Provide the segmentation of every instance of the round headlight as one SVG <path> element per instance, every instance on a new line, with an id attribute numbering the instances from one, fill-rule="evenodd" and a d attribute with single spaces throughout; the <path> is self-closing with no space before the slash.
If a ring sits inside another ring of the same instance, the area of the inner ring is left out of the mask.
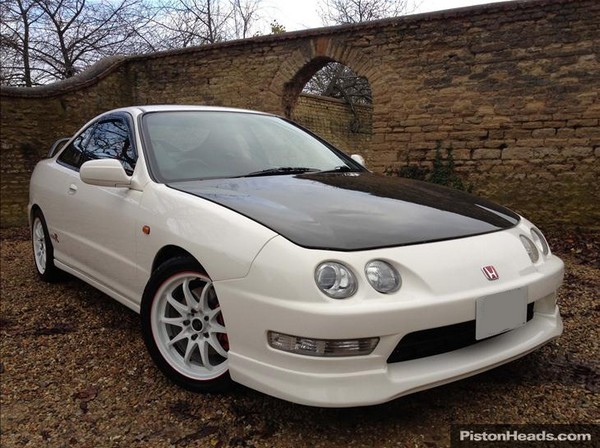
<path id="1" fill-rule="evenodd" d="M 321 291 L 330 297 L 337 299 L 343 299 L 351 296 L 356 292 L 357 284 L 355 277 L 350 270 L 341 263 L 333 262 L 323 262 L 315 269 L 315 280 L 317 285 Z"/>
<path id="2" fill-rule="evenodd" d="M 541 251 L 544 255 L 548 255 L 549 253 L 549 246 L 545 238 L 539 229 L 535 228 L 531 228 L 531 233 L 532 239 L 535 244 Z"/>
<path id="3" fill-rule="evenodd" d="M 527 237 L 523 235 L 520 235 L 520 239 L 532 262 L 532 263 L 536 263 L 539 259 L 539 252 L 532 240 Z"/>
<path id="4" fill-rule="evenodd" d="M 397 291 L 401 285 L 401 279 L 399 274 L 395 268 L 388 263 L 380 260 L 374 260 L 367 263 L 365 267 L 365 273 L 368 281 L 376 291 L 386 294 Z"/>

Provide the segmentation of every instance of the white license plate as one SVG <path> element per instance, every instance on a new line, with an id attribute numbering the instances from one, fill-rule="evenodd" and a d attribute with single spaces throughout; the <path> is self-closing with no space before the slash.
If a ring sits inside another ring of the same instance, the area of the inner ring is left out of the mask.
<path id="1" fill-rule="evenodd" d="M 527 287 L 517 289 L 508 291 L 479 298 L 476 302 L 476 339 L 479 340 L 505 332 L 524 325 L 526 323 L 527 307 Z"/>

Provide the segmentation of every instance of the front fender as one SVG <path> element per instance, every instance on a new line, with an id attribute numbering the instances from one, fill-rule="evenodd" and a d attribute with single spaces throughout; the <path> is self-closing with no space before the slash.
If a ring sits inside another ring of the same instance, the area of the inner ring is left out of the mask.
<path id="1" fill-rule="evenodd" d="M 151 183 L 146 186 L 141 204 L 138 223 L 141 230 L 137 234 L 140 267 L 146 278 L 150 278 L 154 257 L 164 246 L 171 245 L 181 247 L 197 259 L 214 281 L 233 279 L 246 276 L 255 257 L 266 243 L 278 234 L 271 230 L 233 211 L 204 199 L 172 189 L 164 185 Z M 150 226 L 150 233 L 146 234 L 141 231 L 144 226 Z"/>

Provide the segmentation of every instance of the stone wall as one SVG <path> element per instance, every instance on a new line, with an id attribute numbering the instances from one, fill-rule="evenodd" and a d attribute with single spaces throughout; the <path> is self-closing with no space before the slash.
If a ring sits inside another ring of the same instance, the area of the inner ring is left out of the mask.
<path id="1" fill-rule="evenodd" d="M 600 228 L 600 123 L 600 2 L 593 0 L 535 0 L 495 4 L 352 25 L 296 32 L 136 57 L 108 59 L 74 79 L 41 88 L 25 89 L 1 88 L 2 226 L 24 222 L 27 181 L 33 163 L 57 137 L 71 134 L 88 119 L 111 108 L 133 104 L 166 103 L 199 103 L 251 108 L 295 117 L 311 128 L 318 125 L 310 121 L 334 112 L 332 106 L 316 106 L 315 113 L 303 113 L 304 101 L 297 98 L 305 82 L 326 63 L 335 59 L 368 79 L 373 93 L 372 136 L 358 144 L 371 167 L 379 172 L 406 164 L 430 165 L 436 144 L 453 148 L 457 166 L 479 193 L 512 207 L 540 223 L 545 228 L 561 224 L 591 228 Z M 330 128 L 335 142 L 352 152 L 343 139 Z M 317 132 L 328 126 L 319 120 Z"/>
<path id="2" fill-rule="evenodd" d="M 363 154 L 369 147 L 372 134 L 372 107 L 365 105 L 356 105 L 352 106 L 340 100 L 318 96 L 301 94 L 292 113 L 292 119 L 333 144 L 348 154 Z"/>

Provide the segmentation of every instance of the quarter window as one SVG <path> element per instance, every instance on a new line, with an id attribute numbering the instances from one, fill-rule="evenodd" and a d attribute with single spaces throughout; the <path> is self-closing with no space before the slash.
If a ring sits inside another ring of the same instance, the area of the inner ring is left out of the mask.
<path id="1" fill-rule="evenodd" d="M 77 169 L 87 160 L 84 156 L 84 148 L 95 126 L 92 125 L 85 130 L 62 152 L 58 158 L 58 161 L 63 164 Z"/>

